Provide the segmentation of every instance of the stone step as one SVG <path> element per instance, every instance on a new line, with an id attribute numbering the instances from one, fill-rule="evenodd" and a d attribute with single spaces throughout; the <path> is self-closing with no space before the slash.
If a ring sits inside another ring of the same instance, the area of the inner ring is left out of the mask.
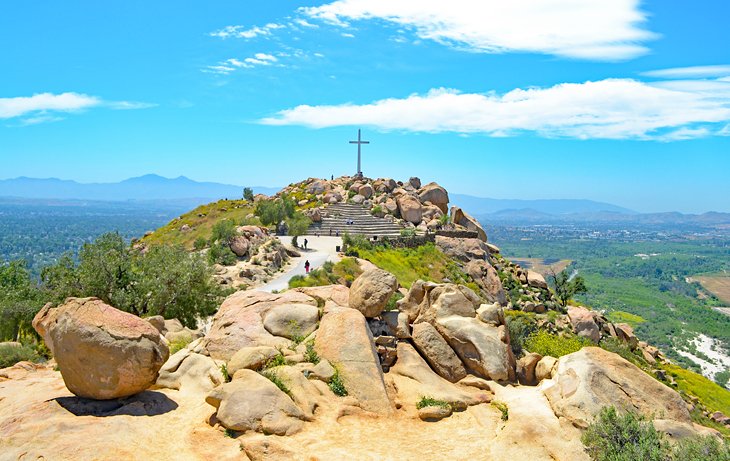
<path id="1" fill-rule="evenodd" d="M 363 206 L 355 204 L 343 204 L 332 204 L 325 207 L 325 211 L 328 216 L 322 216 L 322 223 L 313 223 L 308 230 L 308 234 L 312 234 L 329 235 L 330 229 L 334 235 L 339 231 L 340 235 L 347 233 L 355 235 L 380 236 L 399 236 L 402 228 L 399 224 L 387 221 L 383 218 L 379 218 L 372 215 L 369 210 Z M 347 220 L 351 220 L 356 224 L 346 224 Z"/>

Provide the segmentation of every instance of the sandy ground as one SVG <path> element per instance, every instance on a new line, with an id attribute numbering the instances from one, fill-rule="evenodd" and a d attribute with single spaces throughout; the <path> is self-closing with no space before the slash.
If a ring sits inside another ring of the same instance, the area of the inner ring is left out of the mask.
<path id="1" fill-rule="evenodd" d="M 303 431 L 291 437 L 266 436 L 252 433 L 233 439 L 208 424 L 214 409 L 204 402 L 204 395 L 170 390 L 149 391 L 125 400 L 102 403 L 75 398 L 66 389 L 59 372 L 46 368 L 15 374 L 14 379 L 0 380 L 0 460 L 210 460 L 247 460 L 246 452 L 265 453 L 265 457 L 252 455 L 252 459 L 281 460 L 476 460 L 513 461 L 517 459 L 535 461 L 546 460 L 587 461 L 575 429 L 562 425 L 553 414 L 539 388 L 494 386 L 497 398 L 509 405 L 509 421 L 501 421 L 501 413 L 489 404 L 480 404 L 438 422 L 423 422 L 416 417 L 413 409 L 396 411 L 392 417 L 381 417 L 360 413 L 343 416 L 340 398 L 331 395 L 315 414 L 315 422 L 306 423 Z"/>
<path id="2" fill-rule="evenodd" d="M 307 260 L 310 262 L 310 269 L 320 268 L 326 261 L 338 262 L 340 258 L 336 250 L 337 245 L 342 245 L 342 239 L 339 237 L 319 236 L 307 236 L 299 238 L 299 243 L 302 247 L 305 237 L 308 241 L 307 250 L 299 249 L 302 256 L 299 258 L 292 258 L 287 266 L 284 267 L 284 273 L 280 275 L 261 287 L 256 289 L 269 292 L 276 290 L 283 290 L 287 289 L 289 280 L 296 275 L 306 275 L 304 265 Z M 291 246 L 292 237 L 286 236 L 280 236 L 279 238 L 284 245 Z"/>

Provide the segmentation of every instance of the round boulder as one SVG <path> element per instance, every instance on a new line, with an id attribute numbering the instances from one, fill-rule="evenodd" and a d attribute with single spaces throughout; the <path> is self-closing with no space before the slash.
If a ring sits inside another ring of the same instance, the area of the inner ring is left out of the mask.
<path id="1" fill-rule="evenodd" d="M 389 273 L 383 270 L 375 268 L 367 271 L 360 275 L 353 283 L 350 290 L 349 299 L 349 307 L 359 310 L 365 317 L 370 318 L 379 316 L 398 287 L 398 283 L 396 277 Z"/>
<path id="2" fill-rule="evenodd" d="M 159 331 L 150 323 L 136 316 L 119 310 L 96 298 L 69 298 L 65 304 L 57 307 L 48 304 L 34 317 L 33 326 L 43 338 L 53 353 L 67 388 L 77 396 L 99 400 L 106 400 L 130 396 L 143 391 L 155 383 L 160 369 L 169 357 L 169 350 Z"/>
<path id="3" fill-rule="evenodd" d="M 273 335 L 289 339 L 300 338 L 304 338 L 316 330 L 319 317 L 319 311 L 317 307 L 306 304 L 285 304 L 274 307 L 266 313 L 263 323 L 266 330 Z"/>

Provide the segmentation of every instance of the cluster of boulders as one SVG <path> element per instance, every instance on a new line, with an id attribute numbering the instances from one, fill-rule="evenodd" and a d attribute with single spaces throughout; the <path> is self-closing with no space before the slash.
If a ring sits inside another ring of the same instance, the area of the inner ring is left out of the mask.
<path id="1" fill-rule="evenodd" d="M 240 258 L 234 266 L 225 266 L 218 264 L 214 265 L 215 275 L 221 284 L 240 289 L 268 282 L 286 264 L 290 257 L 300 256 L 297 251 L 286 247 L 277 239 L 269 235 L 267 229 L 256 226 L 240 226 L 237 233 L 230 243 L 230 248 Z"/>
<path id="2" fill-rule="evenodd" d="M 346 176 L 329 180 L 311 178 L 302 183 L 290 185 L 279 193 L 298 198 L 299 206 L 305 208 L 307 214 L 313 222 L 319 222 L 327 213 L 326 205 L 340 203 L 351 203 L 363 205 L 375 216 L 397 222 L 405 228 L 413 228 L 422 233 L 438 229 L 447 228 L 453 230 L 467 230 L 476 232 L 479 238 L 486 242 L 487 235 L 477 220 L 470 216 L 459 207 L 453 207 L 449 210 L 449 199 L 448 192 L 434 181 L 423 186 L 419 178 L 413 177 L 406 181 L 398 181 L 388 178 L 371 179 L 364 177 L 353 177 Z M 443 218 L 450 213 L 450 224 Z"/>

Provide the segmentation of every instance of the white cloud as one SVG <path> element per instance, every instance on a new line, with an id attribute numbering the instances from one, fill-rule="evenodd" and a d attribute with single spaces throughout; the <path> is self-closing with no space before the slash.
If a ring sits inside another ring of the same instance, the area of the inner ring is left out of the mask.
<path id="1" fill-rule="evenodd" d="M 433 40 L 477 52 L 495 53 L 508 52 L 533 52 L 582 59 L 613 60 L 629 59 L 644 54 L 649 50 L 641 44 L 657 36 L 643 28 L 647 15 L 639 9 L 639 0 L 580 1 L 576 0 L 449 0 L 340 0 L 317 7 L 300 8 L 300 13 L 309 17 L 345 27 L 349 25 L 348 21 L 369 20 L 383 20 L 404 28 L 412 28 L 420 38 Z"/>
<path id="2" fill-rule="evenodd" d="M 209 33 L 210 36 L 226 39 L 229 38 L 238 38 L 251 39 L 260 36 L 268 36 L 272 35 L 272 31 L 284 28 L 284 25 L 273 23 L 269 23 L 262 27 L 256 26 L 249 28 L 239 25 L 231 26 L 227 26 L 222 29 Z"/>
<path id="3" fill-rule="evenodd" d="M 665 69 L 650 71 L 641 74 L 645 76 L 672 79 L 677 78 L 681 79 L 688 78 L 719 77 L 726 77 L 730 76 L 730 65 L 716 65 L 714 66 L 700 66 L 684 67 Z"/>
<path id="4" fill-rule="evenodd" d="M 545 137 L 596 139 L 676 140 L 715 134 L 730 121 L 730 93 L 671 89 L 630 79 L 608 79 L 581 83 L 565 83 L 546 88 L 515 89 L 505 94 L 489 93 L 463 93 L 449 89 L 435 89 L 424 95 L 415 94 L 401 99 L 393 98 L 362 105 L 349 104 L 314 106 L 304 105 L 282 111 L 260 122 L 272 125 L 300 125 L 316 128 L 356 125 L 366 125 L 385 130 L 401 130 L 417 132 L 453 132 L 463 134 L 478 133 L 490 136 L 511 136 L 526 132 Z"/>
<path id="5" fill-rule="evenodd" d="M 313 24 L 301 18 L 294 19 L 294 24 L 304 27 L 311 28 L 318 28 L 319 26 L 315 24 Z"/>
<path id="6" fill-rule="evenodd" d="M 73 113 L 97 107 L 105 107 L 117 110 L 149 108 L 155 105 L 146 103 L 126 101 L 105 101 L 95 96 L 70 92 L 59 94 L 41 93 L 26 97 L 0 98 L 0 119 L 10 119 L 19 118 L 21 125 L 29 125 L 62 120 L 58 113 Z"/>

